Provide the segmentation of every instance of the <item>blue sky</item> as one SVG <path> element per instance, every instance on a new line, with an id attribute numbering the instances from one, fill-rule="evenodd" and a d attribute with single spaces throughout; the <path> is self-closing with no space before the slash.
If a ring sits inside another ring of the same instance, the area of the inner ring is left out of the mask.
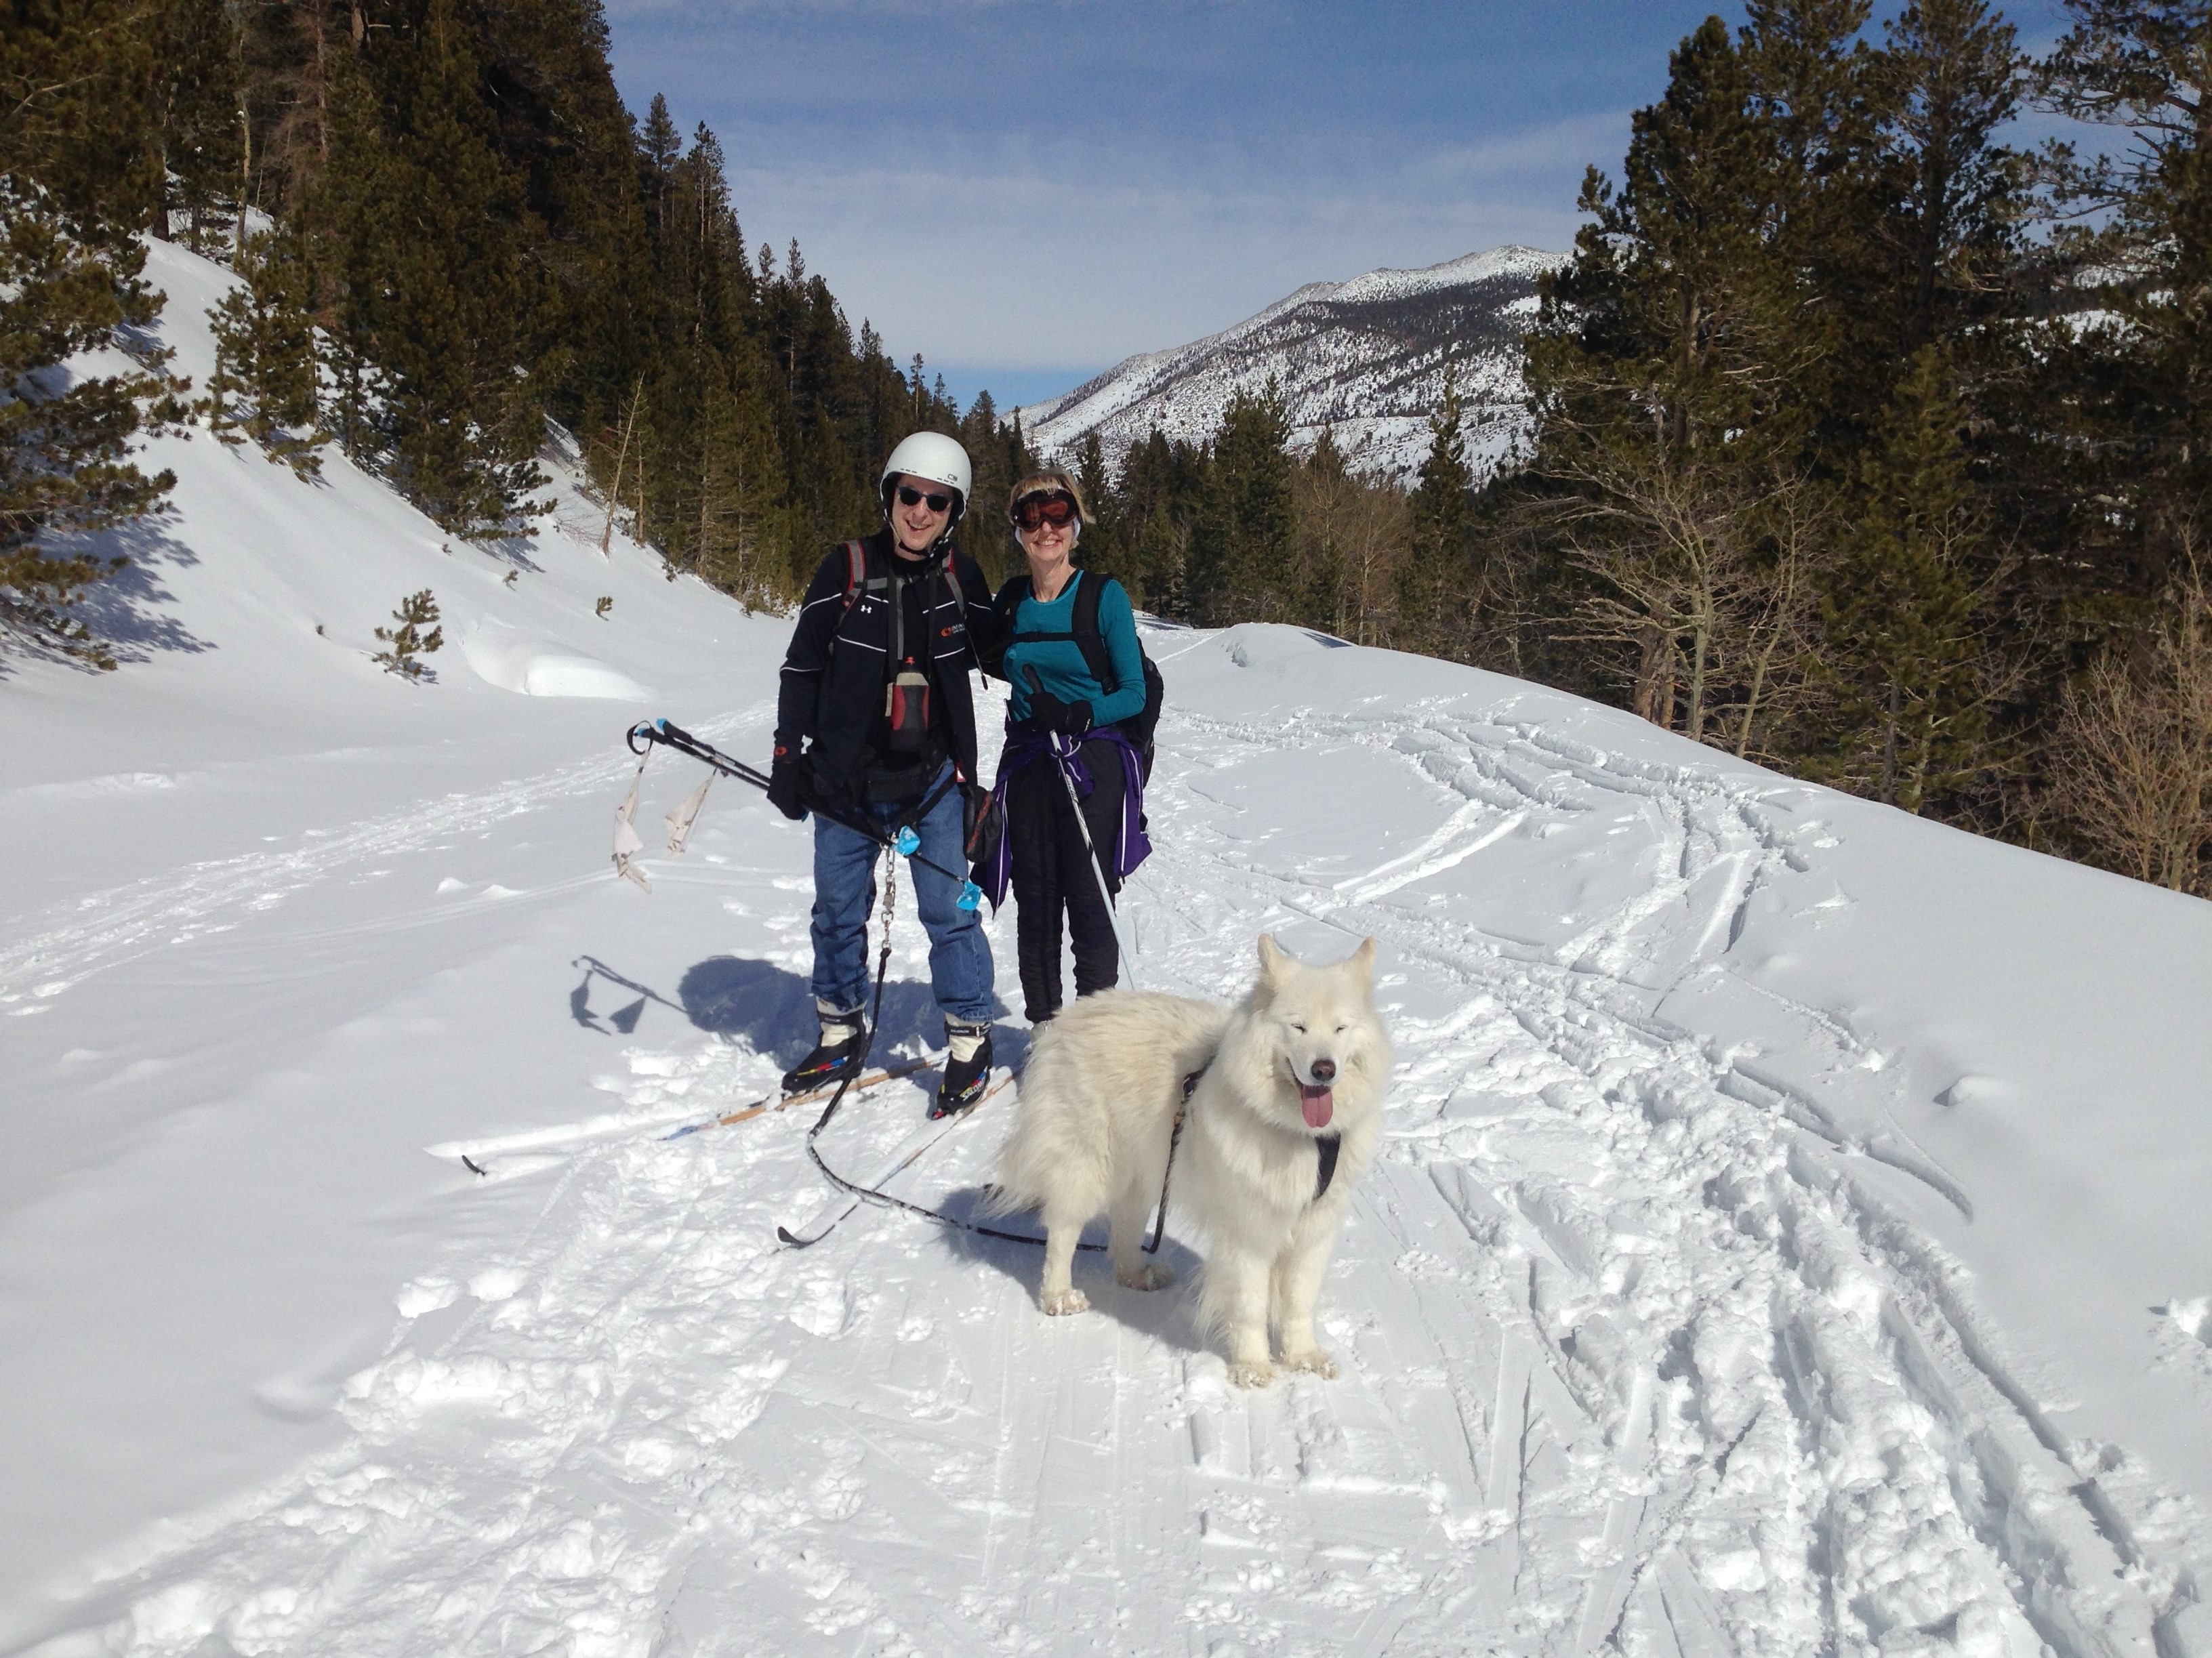
<path id="1" fill-rule="evenodd" d="M 1574 199 L 1586 164 L 1617 172 L 1632 112 L 1663 91 L 1668 52 L 1714 7 L 1672 0 L 1519 0 L 1516 3 L 1328 4 L 1249 0 L 608 0 L 617 82 L 638 112 L 660 91 L 685 133 L 702 119 L 720 136 L 747 238 L 782 250 L 793 237 L 858 324 L 871 319 L 902 363 L 918 350 L 965 400 L 987 384 L 1001 404 L 1049 396 L 1132 353 L 1171 346 L 1227 326 L 1308 282 L 1431 264 L 1511 241 L 1563 250 L 1574 234 Z M 2050 38 L 2057 7 L 2043 0 L 2010 9 L 2027 45 Z"/>

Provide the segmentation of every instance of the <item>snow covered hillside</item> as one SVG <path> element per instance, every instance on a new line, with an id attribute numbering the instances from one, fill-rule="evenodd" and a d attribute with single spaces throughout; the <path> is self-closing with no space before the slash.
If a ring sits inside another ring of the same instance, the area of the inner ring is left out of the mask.
<path id="1" fill-rule="evenodd" d="M 1235 392 L 1258 392 L 1273 375 L 1285 396 L 1297 451 L 1309 452 L 1326 424 L 1360 471 L 1407 476 L 1429 447 L 1427 421 L 1440 405 L 1446 361 L 1457 365 L 1469 459 L 1479 477 L 1489 474 L 1526 428 L 1519 339 L 1535 313 L 1538 277 L 1561 263 L 1561 256 L 1509 246 L 1418 270 L 1378 270 L 1343 282 L 1313 282 L 1224 331 L 1182 347 L 1132 357 L 1061 398 L 1019 411 L 1031 441 L 1041 452 L 1070 458 L 1086 434 L 1096 430 L 1110 462 L 1156 427 L 1170 438 L 1197 441 L 1210 437 Z"/>
<path id="2" fill-rule="evenodd" d="M 664 713 L 740 756 L 766 752 L 785 621 L 750 616 L 584 520 L 500 555 L 454 545 L 339 459 L 319 486 L 202 438 L 157 446 L 180 476 L 176 519 L 135 542 L 137 659 L 112 676 L 11 663 L 0 820 L 14 848 L 0 965 L 0 1655 L 1166 1654 L 2212 1654 L 2212 908 L 1784 780 L 1555 692 L 1281 628 L 1149 633 L 1170 689 L 1150 811 L 1157 851 L 1126 901 L 1146 987 L 1232 997 L 1249 982 L 1260 931 L 1322 960 L 1371 935 L 1401 1061 L 1383 1158 L 1361 1189 L 1322 1308 L 1344 1376 L 1235 1390 L 1184 1296 L 1200 1263 L 1169 1226 L 1177 1288 L 1143 1296 L 1080 1264 L 1091 1314 L 1039 1316 L 1036 1254 L 867 1208 L 805 1253 L 774 1233 L 835 1212 L 793 1110 L 669 1142 L 666 1133 L 760 1096 L 807 1042 L 808 836 L 741 786 L 717 782 L 684 858 L 649 857 L 650 894 L 615 878 L 606 858 L 630 720 Z M 928 1072 L 851 1101 L 821 1146 L 837 1169 L 873 1175 L 918 1144 Z M 903 1196 L 969 1205 L 1015 1104 L 1006 1090 L 895 1179 Z M 424 585 L 446 610 L 436 684 L 407 686 L 368 663 L 369 626 Z M 923 938 L 902 890 L 879 1057 L 934 1047 Z M 166 251 L 158 273 L 189 373 L 214 272 Z M 647 841 L 699 772 L 665 754 L 644 774 Z M 992 926 L 1002 974 L 1012 962 L 1012 909 Z"/>

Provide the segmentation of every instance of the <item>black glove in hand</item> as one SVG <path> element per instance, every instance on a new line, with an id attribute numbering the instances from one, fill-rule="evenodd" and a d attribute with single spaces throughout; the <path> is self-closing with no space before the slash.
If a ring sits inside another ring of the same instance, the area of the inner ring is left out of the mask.
<path id="1" fill-rule="evenodd" d="M 787 755 L 779 751 L 772 762 L 769 783 L 766 792 L 769 802 L 791 821 L 799 821 L 805 817 L 813 792 L 813 780 L 811 760 L 804 755 Z"/>
<path id="2" fill-rule="evenodd" d="M 1079 737 L 1091 731 L 1093 720 L 1091 706 L 1088 701 L 1065 702 L 1040 689 L 1031 691 L 1030 723 L 1038 732 L 1063 733 Z"/>

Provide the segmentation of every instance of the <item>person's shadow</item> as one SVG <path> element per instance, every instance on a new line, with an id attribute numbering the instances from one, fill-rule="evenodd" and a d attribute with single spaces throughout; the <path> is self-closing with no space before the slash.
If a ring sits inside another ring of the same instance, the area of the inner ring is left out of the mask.
<path id="1" fill-rule="evenodd" d="M 678 1000 L 695 1027 L 750 1046 L 755 1051 L 796 1061 L 813 1044 L 818 1026 L 809 980 L 795 972 L 763 960 L 719 955 L 697 963 L 684 973 L 678 988 Z M 927 982 L 888 979 L 883 987 L 880 1018 L 869 1049 L 876 1064 L 898 1050 L 933 1052 L 944 1044 L 943 1014 Z M 994 1033 L 994 1063 L 1018 1070 L 1027 1055 L 1028 1032 L 1000 1028 Z"/>
<path id="2" fill-rule="evenodd" d="M 584 975 L 569 993 L 570 1014 L 579 1025 L 604 1033 L 630 1035 L 651 1003 L 681 1012 L 694 1027 L 784 1060 L 796 1060 L 812 1045 L 818 1027 L 808 979 L 766 960 L 716 955 L 696 963 L 684 973 L 674 1000 L 588 954 L 573 963 Z M 944 1043 L 942 1017 L 928 984 L 906 981 L 887 981 L 884 987 L 880 1026 L 871 1045 L 872 1054 L 880 1059 L 908 1044 L 922 1051 L 934 1051 Z M 994 1063 L 1018 1072 L 1027 1059 L 1029 1030 L 1000 1025 L 994 1033 Z M 596 1009 L 592 1005 L 600 986 L 613 989 L 616 1007 Z"/>

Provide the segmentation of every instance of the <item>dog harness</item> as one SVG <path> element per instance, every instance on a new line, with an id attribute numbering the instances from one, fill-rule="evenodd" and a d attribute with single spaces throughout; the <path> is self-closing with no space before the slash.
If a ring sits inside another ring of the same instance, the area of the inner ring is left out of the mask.
<path id="1" fill-rule="evenodd" d="M 1318 1158 L 1316 1187 L 1311 1202 L 1317 1203 L 1325 1196 L 1332 1182 L 1337 1164 L 1340 1146 L 1340 1135 L 1331 1134 L 1316 1138 Z"/>
<path id="2" fill-rule="evenodd" d="M 1317 1156 L 1316 1184 L 1309 1205 L 1319 1203 L 1327 1193 L 1334 1180 L 1340 1150 L 1340 1134 L 1330 1134 L 1315 1137 Z M 1182 1078 L 1182 1101 L 1177 1108 L 1171 1135 L 1170 1157 L 1171 1166 L 1176 1144 L 1180 1137 L 1190 1099 L 1207 1067 L 1203 1066 Z M 1162 1209 L 1164 1213 L 1165 1190 L 1164 1187 Z"/>

